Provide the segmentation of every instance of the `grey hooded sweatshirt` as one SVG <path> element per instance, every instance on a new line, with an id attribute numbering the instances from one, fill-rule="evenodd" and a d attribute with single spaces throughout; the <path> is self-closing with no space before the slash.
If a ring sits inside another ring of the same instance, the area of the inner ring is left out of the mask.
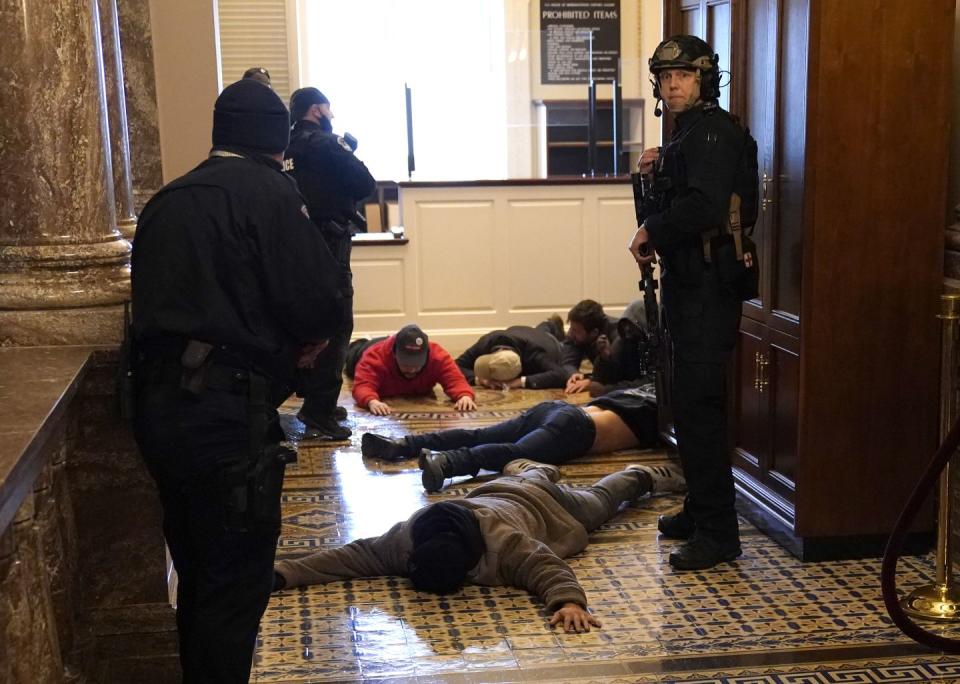
<path id="1" fill-rule="evenodd" d="M 582 551 L 588 544 L 588 530 L 559 505 L 544 485 L 536 480 L 511 477 L 503 477 L 478 487 L 457 503 L 473 511 L 477 518 L 485 544 L 485 551 L 479 562 L 467 575 L 467 583 L 490 586 L 513 586 L 537 594 L 551 613 L 569 601 L 587 608 L 586 597 L 573 572 L 563 559 Z M 276 569 L 285 579 L 288 587 L 357 578 L 393 575 L 406 576 L 408 560 L 412 548 L 411 531 L 413 522 L 428 509 L 428 505 L 378 537 L 360 539 L 337 548 L 320 551 L 296 560 L 286 560 L 277 564 Z"/>

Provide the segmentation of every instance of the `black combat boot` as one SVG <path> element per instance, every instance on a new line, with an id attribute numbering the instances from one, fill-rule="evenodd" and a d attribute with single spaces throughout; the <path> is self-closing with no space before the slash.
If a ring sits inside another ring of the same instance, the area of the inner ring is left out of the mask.
<path id="1" fill-rule="evenodd" d="M 361 454 L 367 458 L 376 458 L 388 461 L 400 461 L 414 458 L 418 454 L 402 439 L 393 439 L 369 432 L 363 434 L 361 440 Z"/>
<path id="2" fill-rule="evenodd" d="M 720 541 L 704 534 L 698 530 L 692 535 L 690 539 L 669 555 L 669 562 L 672 567 L 678 570 L 701 570 L 710 568 L 720 563 L 734 560 L 742 554 L 740 543 L 735 537 L 732 541 Z"/>
<path id="3" fill-rule="evenodd" d="M 349 440 L 352 434 L 352 430 L 348 427 L 339 423 L 333 414 L 329 414 L 321 416 L 306 415 L 302 410 L 297 414 L 297 418 L 304 424 L 306 428 L 303 439 L 328 439 L 334 441 L 342 441 Z"/>
<path id="4" fill-rule="evenodd" d="M 440 491 L 444 487 L 445 479 L 461 475 L 476 475 L 479 471 L 479 467 L 472 466 L 469 452 L 465 449 L 458 449 L 447 451 L 431 451 L 427 449 L 422 449 L 419 458 L 419 466 L 422 471 L 422 484 L 425 490 L 431 493 Z"/>
<path id="5" fill-rule="evenodd" d="M 677 513 L 661 515 L 658 519 L 658 529 L 663 536 L 672 539 L 689 539 L 695 531 L 695 524 L 691 516 L 681 509 Z"/>

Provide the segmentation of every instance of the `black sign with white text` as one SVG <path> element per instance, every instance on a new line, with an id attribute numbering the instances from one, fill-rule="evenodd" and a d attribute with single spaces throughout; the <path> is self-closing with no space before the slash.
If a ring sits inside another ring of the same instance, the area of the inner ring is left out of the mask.
<path id="1" fill-rule="evenodd" d="M 620 0 L 540 0 L 541 66 L 541 83 L 546 84 L 588 83 L 590 66 L 590 35 L 593 35 L 593 79 L 598 82 L 610 82 L 615 78 L 618 59 L 620 55 Z"/>

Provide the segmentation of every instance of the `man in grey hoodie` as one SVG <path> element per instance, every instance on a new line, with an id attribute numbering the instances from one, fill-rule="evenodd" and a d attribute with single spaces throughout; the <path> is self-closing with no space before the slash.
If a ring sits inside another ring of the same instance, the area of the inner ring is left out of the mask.
<path id="1" fill-rule="evenodd" d="M 564 559 L 585 550 L 589 533 L 617 514 L 622 503 L 634 504 L 645 494 L 684 490 L 686 484 L 676 467 L 663 465 L 632 465 L 585 488 L 555 484 L 561 475 L 556 466 L 519 459 L 504 467 L 504 476 L 478 487 L 461 499 L 430 504 L 378 537 L 360 539 L 337 548 L 320 551 L 296 560 L 287 560 L 277 563 L 275 589 L 358 578 L 393 575 L 410 577 L 416 590 L 442 594 L 456 592 L 466 583 L 493 586 L 513 586 L 537 594 L 551 614 L 550 626 L 561 624 L 566 632 L 587 631 L 601 622 L 587 610 L 586 594 Z"/>

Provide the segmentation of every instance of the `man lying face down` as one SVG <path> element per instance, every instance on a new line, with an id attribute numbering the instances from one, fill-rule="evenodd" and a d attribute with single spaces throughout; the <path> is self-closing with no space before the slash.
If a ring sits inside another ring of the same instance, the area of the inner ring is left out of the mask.
<path id="1" fill-rule="evenodd" d="M 564 559 L 583 551 L 588 543 L 588 534 L 615 515 L 624 501 L 632 505 L 647 494 L 682 490 L 686 487 L 678 468 L 660 465 L 632 465 L 583 489 L 556 484 L 561 472 L 554 466 L 520 459 L 506 465 L 503 477 L 477 487 L 462 499 L 429 504 L 379 537 L 360 539 L 337 548 L 320 551 L 296 560 L 287 560 L 276 564 L 276 589 L 356 578 L 394 575 L 410 577 L 416 590 L 446 595 L 457 591 L 466 583 L 490 586 L 513 586 L 537 594 L 551 614 L 550 626 L 561 624 L 566 632 L 589 631 L 591 625 L 599 627 L 601 622 L 587 610 L 586 594 Z"/>
<path id="2" fill-rule="evenodd" d="M 584 407 L 561 401 L 542 402 L 515 417 L 496 425 L 474 429 L 451 429 L 393 439 L 370 433 L 363 434 L 361 448 L 364 457 L 396 461 L 419 457 L 423 486 L 428 493 L 442 489 L 446 479 L 460 475 L 476 475 L 480 470 L 501 471 L 508 462 L 522 458 L 555 464 L 563 463 L 590 453 L 600 453 L 635 447 L 654 447 L 658 437 L 656 391 L 649 375 L 636 387 L 611 392 L 595 399 Z"/>

